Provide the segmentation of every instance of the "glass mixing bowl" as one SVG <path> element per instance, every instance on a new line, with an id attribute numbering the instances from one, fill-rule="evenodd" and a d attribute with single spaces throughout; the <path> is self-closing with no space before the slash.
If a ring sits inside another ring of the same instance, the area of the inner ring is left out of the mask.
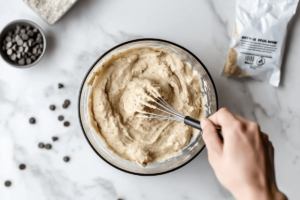
<path id="1" fill-rule="evenodd" d="M 139 39 L 126 42 L 115 47 L 103 54 L 92 66 L 85 77 L 81 86 L 79 97 L 79 115 L 81 126 L 87 140 L 96 153 L 105 161 L 112 166 L 125 172 L 138 175 L 158 175 L 173 171 L 183 166 L 192 160 L 204 149 L 205 145 L 200 132 L 192 138 L 187 146 L 175 156 L 165 161 L 152 163 L 144 167 L 142 167 L 135 163 L 121 158 L 108 149 L 105 143 L 98 133 L 97 134 L 89 124 L 88 109 L 88 101 L 91 88 L 88 83 L 92 75 L 97 69 L 100 66 L 109 58 L 113 55 L 125 50 L 132 48 L 148 46 L 153 47 L 162 48 L 174 53 L 192 66 L 198 73 L 201 85 L 202 101 L 202 106 L 205 111 L 203 115 L 207 117 L 214 113 L 218 109 L 217 92 L 212 79 L 207 69 L 199 59 L 188 50 L 178 45 L 168 41 L 157 39 Z"/>

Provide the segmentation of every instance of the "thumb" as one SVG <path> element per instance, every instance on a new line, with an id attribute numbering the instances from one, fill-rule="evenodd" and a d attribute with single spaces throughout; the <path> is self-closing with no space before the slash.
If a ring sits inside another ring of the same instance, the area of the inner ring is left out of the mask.
<path id="1" fill-rule="evenodd" d="M 210 155 L 215 154 L 219 154 L 222 152 L 223 144 L 219 136 L 215 126 L 209 119 L 205 118 L 201 120 L 201 124 L 203 133 L 203 139 L 207 147 L 209 156 Z"/>

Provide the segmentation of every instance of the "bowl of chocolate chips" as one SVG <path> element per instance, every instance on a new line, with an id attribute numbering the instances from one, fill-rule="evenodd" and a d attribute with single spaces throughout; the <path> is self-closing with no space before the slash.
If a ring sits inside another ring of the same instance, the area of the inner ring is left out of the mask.
<path id="1" fill-rule="evenodd" d="M 28 68 L 34 65 L 40 61 L 44 54 L 46 47 L 46 38 L 41 28 L 36 24 L 30 21 L 26 20 L 17 20 L 12 22 L 5 26 L 0 35 L 1 48 L 0 52 L 3 59 L 9 64 L 14 67 L 19 68 Z"/>

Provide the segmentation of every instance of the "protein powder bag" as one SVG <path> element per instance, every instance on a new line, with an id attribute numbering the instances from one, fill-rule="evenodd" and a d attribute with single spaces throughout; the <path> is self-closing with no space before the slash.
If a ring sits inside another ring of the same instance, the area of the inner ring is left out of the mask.
<path id="1" fill-rule="evenodd" d="M 297 5 L 299 0 L 237 0 L 236 7 L 236 22 L 227 59 L 224 68 L 223 73 L 225 76 L 246 77 L 252 77 L 259 80 L 267 81 L 272 85 L 278 87 L 280 80 L 280 70 L 284 53 L 284 50 L 288 27 L 289 23 L 296 12 Z"/>

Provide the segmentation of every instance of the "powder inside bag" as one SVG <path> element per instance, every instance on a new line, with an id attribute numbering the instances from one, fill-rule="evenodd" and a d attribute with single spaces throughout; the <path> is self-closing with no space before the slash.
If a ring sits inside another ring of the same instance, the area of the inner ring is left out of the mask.
<path id="1" fill-rule="evenodd" d="M 243 72 L 242 71 L 237 65 L 237 51 L 230 47 L 227 59 L 224 68 L 223 73 L 225 76 L 229 76 L 246 77 L 250 77 L 249 75 Z"/>
<path id="2" fill-rule="evenodd" d="M 48 23 L 53 24 L 62 16 L 65 12 L 76 0 L 24 0 L 24 2 L 28 4 L 28 5 L 45 19 Z"/>

